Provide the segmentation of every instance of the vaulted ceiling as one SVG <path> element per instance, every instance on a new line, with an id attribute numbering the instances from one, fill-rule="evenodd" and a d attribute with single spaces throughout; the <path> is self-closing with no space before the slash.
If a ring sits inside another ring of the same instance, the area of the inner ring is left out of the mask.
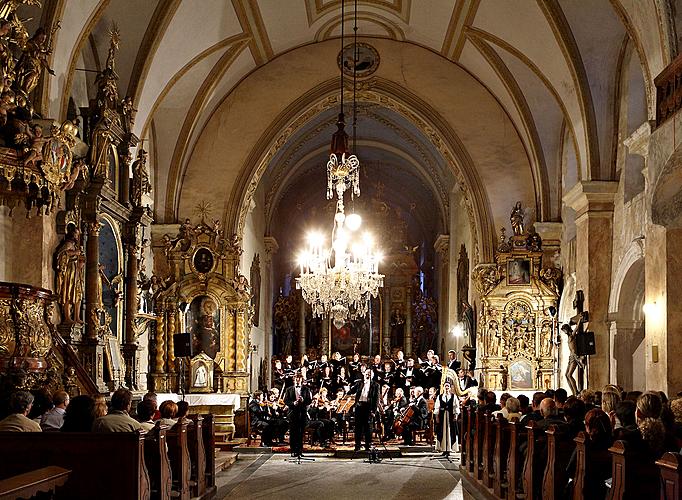
<path id="1" fill-rule="evenodd" d="M 458 186 L 468 191 L 481 223 L 496 227 L 506 219 L 510 203 L 521 198 L 539 220 L 557 220 L 561 214 L 561 193 L 575 180 L 614 178 L 618 91 L 626 53 L 639 62 L 644 114 L 653 117 L 653 79 L 677 53 L 675 23 L 680 14 L 668 0 L 358 0 L 358 36 L 378 49 L 382 60 L 373 85 L 361 100 L 365 104 L 361 143 L 373 160 L 380 161 L 383 153 L 395 163 L 396 184 L 401 184 L 414 167 L 425 189 L 419 196 L 433 198 L 440 209 L 438 227 L 447 216 L 447 193 Z M 333 119 L 338 80 L 340 0 L 52 0 L 44 12 L 62 20 L 52 64 L 59 77 L 49 82 L 43 92 L 43 109 L 52 117 L 66 118 L 69 99 L 84 107 L 94 90 L 91 74 L 77 68 L 99 69 L 106 56 L 110 23 L 120 26 L 122 40 L 117 62 L 121 92 L 133 96 L 137 113 L 134 131 L 150 145 L 157 220 L 171 222 L 184 215 L 204 196 L 222 200 L 227 225 L 234 225 L 255 186 L 267 190 L 270 209 L 315 162 L 322 165 Z M 562 158 L 572 157 L 573 172 L 561 172 Z M 349 15 L 345 33 L 352 33 Z"/>

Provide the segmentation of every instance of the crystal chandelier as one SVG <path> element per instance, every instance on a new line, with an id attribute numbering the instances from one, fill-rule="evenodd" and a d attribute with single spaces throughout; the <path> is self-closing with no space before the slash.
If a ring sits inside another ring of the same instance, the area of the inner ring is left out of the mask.
<path id="1" fill-rule="evenodd" d="M 343 108 L 344 75 L 341 67 L 340 110 L 337 123 L 337 130 L 332 136 L 330 157 L 327 166 L 327 200 L 337 196 L 336 210 L 332 232 L 332 245 L 328 248 L 324 237 L 319 234 L 308 235 L 308 247 L 299 257 L 300 277 L 296 279 L 296 287 L 301 289 L 304 300 L 310 304 L 314 316 L 321 317 L 329 314 L 335 326 L 340 329 L 348 320 L 367 316 L 370 299 L 378 295 L 379 288 L 383 287 L 384 276 L 377 271 L 381 255 L 374 249 L 372 237 L 367 233 L 358 238 L 362 219 L 355 213 L 345 216 L 344 195 L 347 190 L 351 190 L 351 197 L 360 195 L 359 182 L 359 161 L 355 154 L 348 154 L 348 137 L 344 129 L 345 125 Z M 356 111 L 355 89 L 356 85 L 356 73 L 354 64 L 353 87 L 353 142 L 355 147 Z M 344 51 L 344 0 L 341 4 L 341 50 Z M 357 11 L 355 25 L 354 61 L 357 62 Z"/>

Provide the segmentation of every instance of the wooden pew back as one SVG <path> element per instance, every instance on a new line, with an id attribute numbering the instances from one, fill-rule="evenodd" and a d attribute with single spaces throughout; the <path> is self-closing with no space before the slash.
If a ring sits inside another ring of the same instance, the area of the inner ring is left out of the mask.
<path id="1" fill-rule="evenodd" d="M 667 452 L 656 462 L 660 471 L 662 483 L 661 500 L 673 500 L 682 498 L 682 455 L 679 453 L 671 453 Z"/>
<path id="2" fill-rule="evenodd" d="M 510 435 L 509 444 L 509 450 L 507 464 L 507 500 L 516 500 L 516 492 L 519 488 L 522 478 L 522 458 L 519 449 L 520 442 L 524 439 L 527 432 L 524 426 L 515 419 L 509 422 Z"/>
<path id="3" fill-rule="evenodd" d="M 544 473 L 542 450 L 546 450 L 546 437 L 544 431 L 536 427 L 535 421 L 530 421 L 526 427 L 527 431 L 527 441 L 526 454 L 523 472 L 523 486 L 526 500 L 536 500 L 541 498 L 541 493 L 542 481 Z"/>
<path id="4" fill-rule="evenodd" d="M 204 448 L 206 452 L 205 474 L 206 480 L 206 487 L 209 488 L 215 487 L 216 482 L 215 471 L 216 464 L 215 461 L 215 420 L 213 414 L 202 414 L 203 420 L 202 425 L 202 429 L 204 441 Z"/>
<path id="5" fill-rule="evenodd" d="M 474 441 L 475 417 L 475 409 L 469 406 L 467 409 L 468 414 L 467 425 L 467 462 L 467 467 L 469 472 L 473 473 L 476 461 L 474 454 L 474 448 L 475 450 Z"/>
<path id="6" fill-rule="evenodd" d="M 188 421 L 182 417 L 166 434 L 168 445 L 168 453 L 171 465 L 173 485 L 173 490 L 178 496 L 180 500 L 189 500 L 190 496 L 190 484 L 191 462 L 188 445 Z"/>
<path id="7" fill-rule="evenodd" d="M 204 494 L 206 487 L 206 476 L 205 472 L 206 466 L 206 452 L 204 448 L 204 442 L 202 424 L 204 418 L 200 415 L 190 415 L 189 418 L 193 424 L 188 427 L 188 440 L 191 463 L 191 479 L 194 483 L 193 490 L 193 496 L 198 497 Z"/>
<path id="8" fill-rule="evenodd" d="M 498 414 L 494 424 L 495 440 L 493 463 L 493 492 L 497 498 L 505 498 L 506 494 L 506 488 L 504 487 L 507 468 L 507 459 L 509 452 L 510 426 L 507 420 L 500 414 Z"/>
<path id="9" fill-rule="evenodd" d="M 484 426 L 485 414 L 482 409 L 476 409 L 475 414 L 474 444 L 473 457 L 473 468 L 474 476 L 477 481 L 481 481 L 483 473 L 483 452 Z"/>
<path id="10" fill-rule="evenodd" d="M 609 494 L 609 500 L 646 499 L 658 497 L 661 491 L 659 471 L 655 463 L 639 453 L 628 443 L 624 441 L 616 441 L 609 450 L 612 456 L 612 484 Z"/>
<path id="11" fill-rule="evenodd" d="M 486 412 L 483 419 L 483 456 L 482 465 L 483 483 L 487 488 L 492 488 L 493 472 L 493 460 L 495 445 L 495 431 L 494 426 L 495 418 L 491 416 L 491 412 Z"/>
<path id="12" fill-rule="evenodd" d="M 546 432 L 546 444 L 547 448 L 546 455 L 547 462 L 542 483 L 542 496 L 543 500 L 553 500 L 563 498 L 564 490 L 568 481 L 567 468 L 569 462 L 575 448 L 575 442 L 570 437 L 568 430 L 560 428 L 555 425 L 550 425 Z"/>
<path id="13" fill-rule="evenodd" d="M 144 454 L 145 432 L 125 433 L 71 433 L 65 432 L 29 433 L 2 432 L 0 436 L 0 480 L 50 465 L 61 467 L 73 471 L 64 486 L 57 490 L 56 498 L 73 500 L 86 499 L 112 499 L 132 498 L 145 500 L 150 498 L 149 476 L 145 465 Z"/>
<path id="14" fill-rule="evenodd" d="M 169 500 L 171 495 L 172 478 L 171 473 L 171 467 L 168 455 L 166 433 L 169 427 L 157 422 L 154 428 L 147 433 L 145 437 L 145 461 L 150 477 L 151 499 L 155 500 Z"/>

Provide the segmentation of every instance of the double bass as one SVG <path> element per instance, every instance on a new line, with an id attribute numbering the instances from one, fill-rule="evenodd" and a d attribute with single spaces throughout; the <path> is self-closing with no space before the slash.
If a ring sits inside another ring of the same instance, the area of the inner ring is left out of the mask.
<path id="1" fill-rule="evenodd" d="M 400 417 L 396 419 L 393 426 L 393 430 L 396 435 L 402 434 L 404 429 L 409 423 L 415 411 L 415 406 L 411 405 L 404 410 Z"/>

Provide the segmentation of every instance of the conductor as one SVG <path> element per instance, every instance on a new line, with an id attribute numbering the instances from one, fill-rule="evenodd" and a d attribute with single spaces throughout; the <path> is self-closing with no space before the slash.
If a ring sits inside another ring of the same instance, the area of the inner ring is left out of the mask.
<path id="1" fill-rule="evenodd" d="M 365 450 L 369 451 L 372 438 L 372 425 L 373 415 L 378 405 L 380 390 L 379 384 L 372 380 L 372 370 L 366 369 L 363 373 L 363 378 L 355 382 L 349 393 L 355 395 L 355 451 L 359 451 L 361 447 L 361 441 L 363 434 L 365 441 Z"/>
<path id="2" fill-rule="evenodd" d="M 307 419 L 307 409 L 312 401 L 312 395 L 310 389 L 306 386 L 302 385 L 303 378 L 300 371 L 295 373 L 294 384 L 286 389 L 284 393 L 284 402 L 288 409 L 288 416 L 289 424 L 291 457 L 301 457 L 303 449 L 303 437 Z"/>

